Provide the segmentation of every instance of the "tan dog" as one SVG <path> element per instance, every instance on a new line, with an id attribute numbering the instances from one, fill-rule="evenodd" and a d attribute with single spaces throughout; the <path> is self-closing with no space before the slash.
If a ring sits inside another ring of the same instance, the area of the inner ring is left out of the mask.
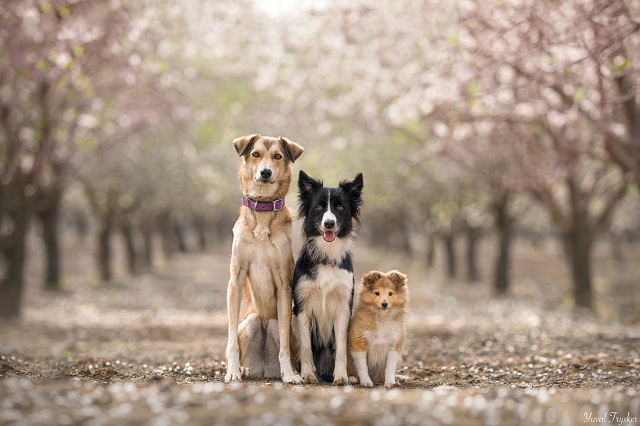
<path id="1" fill-rule="evenodd" d="M 406 329 L 405 323 L 406 305 L 408 299 L 407 276 L 395 270 L 386 273 L 375 271 L 371 271 L 363 276 L 359 290 L 357 302 L 349 328 L 348 336 L 349 348 L 358 379 L 362 386 L 372 387 L 374 383 L 382 383 L 389 388 L 396 384 L 396 367 L 404 348 Z M 354 374 L 351 367 L 350 375 Z"/>
<path id="2" fill-rule="evenodd" d="M 228 319 L 227 371 L 224 382 L 240 381 L 242 377 L 257 378 L 281 376 L 284 383 L 301 383 L 300 375 L 294 374 L 291 362 L 289 342 L 292 311 L 291 281 L 294 263 L 292 251 L 291 230 L 292 223 L 290 209 L 283 203 L 291 182 L 291 164 L 304 152 L 301 146 L 283 137 L 274 138 L 255 134 L 235 139 L 232 144 L 242 160 L 239 170 L 239 179 L 244 198 L 239 217 L 233 228 L 233 241 L 227 297 Z"/>

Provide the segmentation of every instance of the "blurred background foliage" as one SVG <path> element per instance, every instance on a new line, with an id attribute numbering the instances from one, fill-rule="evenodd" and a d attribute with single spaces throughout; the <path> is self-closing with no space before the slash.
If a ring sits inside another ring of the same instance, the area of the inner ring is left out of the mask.
<path id="1" fill-rule="evenodd" d="M 228 243 L 238 208 L 237 159 L 230 140 L 251 133 L 286 136 L 305 147 L 305 155 L 294 165 L 332 185 L 363 171 L 366 183 L 366 202 L 360 234 L 364 242 L 419 258 L 432 267 L 437 245 L 442 248 L 450 278 L 460 274 L 456 259 L 464 250 L 465 280 L 491 279 L 497 293 L 507 293 L 513 238 L 520 237 L 538 241 L 549 237 L 561 245 L 572 282 L 572 303 L 588 308 L 593 306 L 593 245 L 608 241 L 616 257 L 624 258 L 626 244 L 638 240 L 640 222 L 638 192 L 640 180 L 640 4 L 627 0 L 499 1 L 481 4 L 478 0 L 400 2 L 385 0 L 279 2 L 266 0 L 180 1 L 4 0 L 0 10 L 0 316 L 18 317 L 29 253 L 27 236 L 35 233 L 43 242 L 47 268 L 44 286 L 54 291 L 62 287 L 63 236 L 73 233 L 95 239 L 98 274 L 103 281 L 112 280 L 114 235 L 121 234 L 130 274 L 153 268 L 159 246 L 165 255 Z M 481 239 L 494 256 L 491 277 L 480 277 L 477 256 Z"/>

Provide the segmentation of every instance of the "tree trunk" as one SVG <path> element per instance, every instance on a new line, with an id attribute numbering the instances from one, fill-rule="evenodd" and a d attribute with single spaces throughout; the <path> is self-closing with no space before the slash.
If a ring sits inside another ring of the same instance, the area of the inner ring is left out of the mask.
<path id="1" fill-rule="evenodd" d="M 501 200 L 494 205 L 494 210 L 496 218 L 496 228 L 498 236 L 498 255 L 495 262 L 494 275 L 494 289 L 497 294 L 506 294 L 510 285 L 510 269 L 513 222 L 509 212 L 508 204 L 508 200 L 505 195 Z"/>
<path id="2" fill-rule="evenodd" d="M 207 241 L 206 232 L 207 228 L 205 219 L 197 215 L 194 219 L 194 225 L 196 229 L 198 244 L 200 251 L 206 251 L 207 247 Z"/>
<path id="3" fill-rule="evenodd" d="M 173 228 L 175 233 L 175 237 L 177 245 L 177 249 L 182 253 L 187 253 L 187 246 L 185 237 L 183 227 L 178 220 L 173 220 Z"/>
<path id="4" fill-rule="evenodd" d="M 467 226 L 466 232 L 467 240 L 467 250 L 466 254 L 467 268 L 467 277 L 470 282 L 478 281 L 480 277 L 477 266 L 477 245 L 479 238 L 479 228 L 471 226 Z"/>
<path id="5" fill-rule="evenodd" d="M 26 240 L 31 217 L 33 212 L 33 196 L 25 195 L 25 187 L 18 182 L 13 182 L 0 189 L 4 193 L 2 198 L 4 202 L 12 205 L 5 212 L 5 216 L 0 215 L 0 221 L 8 217 L 12 223 L 12 230 L 10 234 L 3 236 L 0 240 L 1 252 L 6 264 L 6 274 L 0 282 L 0 318 L 7 319 L 18 319 L 21 312 L 21 305 L 24 283 L 24 270 L 26 258 Z M 6 199 L 12 197 L 11 202 Z"/>
<path id="6" fill-rule="evenodd" d="M 435 262 L 435 256 L 436 252 L 435 239 L 436 241 L 435 235 L 432 234 L 428 236 L 427 257 L 427 266 L 430 268 L 434 266 Z"/>
<path id="7" fill-rule="evenodd" d="M 142 269 L 150 269 L 153 265 L 153 233 L 152 226 L 148 224 L 143 224 L 141 228 L 143 241 Z"/>
<path id="8" fill-rule="evenodd" d="M 593 309 L 593 295 L 591 269 L 592 239 L 591 233 L 585 224 L 579 221 L 575 223 L 573 228 L 568 232 L 562 234 L 563 242 L 565 249 L 565 253 L 568 258 L 573 286 L 573 295 L 576 306 Z"/>
<path id="9" fill-rule="evenodd" d="M 26 238 L 28 225 L 26 219 L 19 219 L 19 223 L 15 223 L 16 227 L 12 236 L 12 245 L 4 250 L 4 256 L 7 263 L 7 270 L 6 275 L 0 283 L 0 317 L 7 319 L 19 318 L 21 311 L 21 305 L 24 282 L 24 268 L 26 257 Z"/>
<path id="10" fill-rule="evenodd" d="M 134 226 L 130 224 L 126 223 L 121 226 L 121 230 L 125 246 L 127 258 L 127 264 L 128 272 L 132 275 L 136 275 L 139 270 L 138 266 L 137 253 L 135 245 L 134 230 Z"/>
<path id="11" fill-rule="evenodd" d="M 103 282 L 107 282 L 111 280 L 113 276 L 112 269 L 112 258 L 111 237 L 113 229 L 113 220 L 112 213 L 108 212 L 102 219 L 98 237 L 98 265 L 100 274 L 100 278 Z"/>
<path id="12" fill-rule="evenodd" d="M 63 192 L 61 188 L 54 188 L 43 197 L 47 198 L 42 202 L 42 207 L 38 205 L 38 210 L 37 215 L 40 221 L 42 228 L 42 235 L 45 247 L 46 265 L 45 290 L 57 291 L 60 290 L 61 261 L 59 239 L 59 219 Z"/>
<path id="13" fill-rule="evenodd" d="M 445 247 L 445 251 L 447 264 L 447 273 L 448 277 L 453 279 L 456 275 L 456 266 L 455 245 L 455 241 L 453 233 L 447 233 L 443 235 L 443 239 Z"/>
<path id="14" fill-rule="evenodd" d="M 172 227 L 171 219 L 169 213 L 166 212 L 159 214 L 157 222 L 159 229 L 162 244 L 162 248 L 166 259 L 171 257 L 177 250 L 177 244 L 175 231 Z"/>
<path id="15" fill-rule="evenodd" d="M 82 242 L 85 241 L 90 230 L 89 221 L 86 215 L 82 212 L 75 212 L 72 217 L 73 217 L 73 222 L 78 239 Z"/>

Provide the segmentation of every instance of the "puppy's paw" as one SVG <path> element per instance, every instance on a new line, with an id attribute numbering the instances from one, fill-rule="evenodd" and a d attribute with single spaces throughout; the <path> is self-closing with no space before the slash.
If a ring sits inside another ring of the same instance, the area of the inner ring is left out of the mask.
<path id="1" fill-rule="evenodd" d="M 349 378 L 346 376 L 335 376 L 334 379 L 333 384 L 342 386 L 350 384 L 349 383 Z"/>
<path id="2" fill-rule="evenodd" d="M 307 384 L 314 384 L 318 383 L 318 380 L 315 374 L 316 373 L 310 372 L 312 373 L 304 373 L 301 375 L 302 383 Z"/>
<path id="3" fill-rule="evenodd" d="M 300 375 L 294 374 L 292 375 L 283 375 L 282 378 L 283 383 L 288 384 L 300 384 L 302 383 L 302 379 Z"/>
<path id="4" fill-rule="evenodd" d="M 391 389 L 399 386 L 398 382 L 385 382 L 385 386 L 387 389 Z"/>
<path id="5" fill-rule="evenodd" d="M 348 381 L 349 379 L 349 384 L 353 385 L 357 385 L 359 382 L 358 378 L 354 376 L 349 376 Z"/>

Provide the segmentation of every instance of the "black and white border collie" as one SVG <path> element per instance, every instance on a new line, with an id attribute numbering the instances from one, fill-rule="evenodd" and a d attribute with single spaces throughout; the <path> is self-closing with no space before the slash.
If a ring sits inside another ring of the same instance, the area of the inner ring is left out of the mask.
<path id="1" fill-rule="evenodd" d="M 299 216 L 303 221 L 303 236 L 305 240 L 295 267 L 292 287 L 294 304 L 293 313 L 295 317 L 300 352 L 301 376 L 304 383 L 316 383 L 319 379 L 336 384 L 345 385 L 349 382 L 347 374 L 347 335 L 354 294 L 354 279 L 351 249 L 354 236 L 354 221 L 358 222 L 362 203 L 363 178 L 361 172 L 351 181 L 342 181 L 337 188 L 324 188 L 322 181 L 310 177 L 302 170 L 299 176 Z"/>

